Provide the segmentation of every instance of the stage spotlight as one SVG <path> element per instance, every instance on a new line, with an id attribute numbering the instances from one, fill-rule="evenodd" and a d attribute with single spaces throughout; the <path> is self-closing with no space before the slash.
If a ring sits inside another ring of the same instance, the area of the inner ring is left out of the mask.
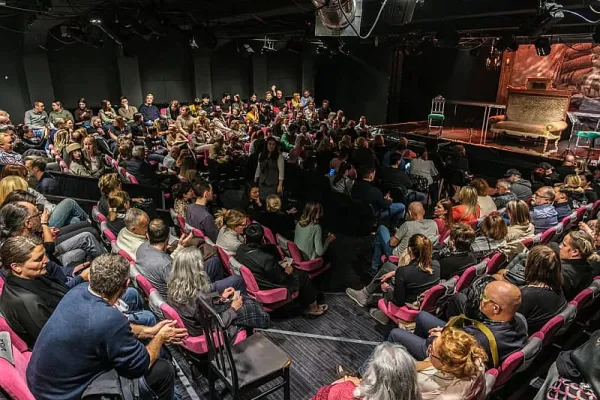
<path id="1" fill-rule="evenodd" d="M 535 45 L 536 51 L 538 56 L 548 56 L 551 52 L 551 44 L 549 38 L 545 37 L 540 37 L 535 41 Z"/>

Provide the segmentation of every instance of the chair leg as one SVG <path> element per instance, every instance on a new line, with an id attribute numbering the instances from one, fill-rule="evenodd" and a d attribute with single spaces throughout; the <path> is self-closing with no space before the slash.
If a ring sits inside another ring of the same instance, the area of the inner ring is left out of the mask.
<path id="1" fill-rule="evenodd" d="M 208 378 L 209 392 L 209 399 L 212 400 L 216 399 L 215 381 L 214 372 L 212 372 L 212 369 L 209 365 L 208 375 L 207 380 Z"/>
<path id="2" fill-rule="evenodd" d="M 284 381 L 284 400 L 290 400 L 290 371 L 289 367 L 288 367 L 284 369 L 284 373 L 283 377 Z"/>

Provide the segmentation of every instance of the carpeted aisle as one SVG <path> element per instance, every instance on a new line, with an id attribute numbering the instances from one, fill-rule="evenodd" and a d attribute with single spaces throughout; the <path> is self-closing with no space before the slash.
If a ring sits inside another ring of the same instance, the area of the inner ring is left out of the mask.
<path id="1" fill-rule="evenodd" d="M 357 369 L 369 355 L 376 344 L 384 339 L 389 329 L 378 324 L 368 315 L 368 310 L 360 308 L 344 294 L 328 294 L 325 298 L 330 309 L 325 316 L 314 319 L 297 316 L 282 320 L 280 315 L 272 321 L 272 327 L 262 332 L 291 357 L 291 398 L 295 400 L 303 400 L 311 398 L 321 386 L 328 384 L 337 379 L 335 372 L 336 365 L 341 364 L 350 369 Z M 185 375 L 177 379 L 177 387 L 183 399 L 208 399 L 208 381 L 203 377 L 194 381 L 186 361 L 180 352 L 176 349 L 173 351 L 175 359 Z M 269 399 L 283 399 L 282 391 L 271 395 Z M 223 399 L 232 399 L 228 393 Z M 190 386 L 184 386 L 187 380 Z"/>

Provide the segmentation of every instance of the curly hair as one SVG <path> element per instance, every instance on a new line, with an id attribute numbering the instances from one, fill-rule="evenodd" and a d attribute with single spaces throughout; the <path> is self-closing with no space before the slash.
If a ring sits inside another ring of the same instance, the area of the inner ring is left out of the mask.
<path id="1" fill-rule="evenodd" d="M 484 349 L 478 343 L 474 337 L 462 330 L 451 327 L 447 327 L 443 329 L 439 339 L 438 357 L 440 361 L 444 366 L 443 370 L 462 380 L 469 380 L 478 376 L 483 370 L 483 366 L 488 357 Z"/>
<path id="2" fill-rule="evenodd" d="M 216 225 L 219 229 L 225 225 L 227 228 L 232 229 L 245 224 L 247 217 L 242 211 L 236 210 L 220 209 L 215 215 L 215 221 Z"/>

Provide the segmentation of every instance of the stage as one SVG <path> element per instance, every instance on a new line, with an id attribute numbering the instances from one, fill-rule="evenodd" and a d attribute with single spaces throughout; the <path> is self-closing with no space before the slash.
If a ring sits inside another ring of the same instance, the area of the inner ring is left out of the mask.
<path id="1" fill-rule="evenodd" d="M 471 146 L 492 149 L 530 156 L 537 158 L 544 158 L 553 164 L 562 160 L 569 147 L 569 138 L 570 130 L 565 130 L 562 135 L 563 139 L 558 141 L 558 150 L 554 152 L 554 147 L 552 143 L 547 144 L 551 150 L 542 155 L 543 145 L 543 140 L 522 139 L 512 136 L 504 135 L 500 138 L 496 137 L 491 132 L 487 132 L 485 143 L 483 143 L 481 129 L 470 129 L 463 127 L 444 127 L 442 134 L 438 139 L 439 129 L 432 128 L 432 132 L 427 135 L 427 120 L 384 125 L 380 128 L 396 131 L 406 136 L 409 140 L 422 141 L 438 140 L 448 142 L 453 142 Z M 576 137 L 572 137 L 569 152 L 582 161 L 587 157 L 588 147 L 575 149 Z M 600 156 L 600 148 L 590 153 L 591 164 L 595 164 Z M 587 143 L 581 140 L 580 145 Z"/>

